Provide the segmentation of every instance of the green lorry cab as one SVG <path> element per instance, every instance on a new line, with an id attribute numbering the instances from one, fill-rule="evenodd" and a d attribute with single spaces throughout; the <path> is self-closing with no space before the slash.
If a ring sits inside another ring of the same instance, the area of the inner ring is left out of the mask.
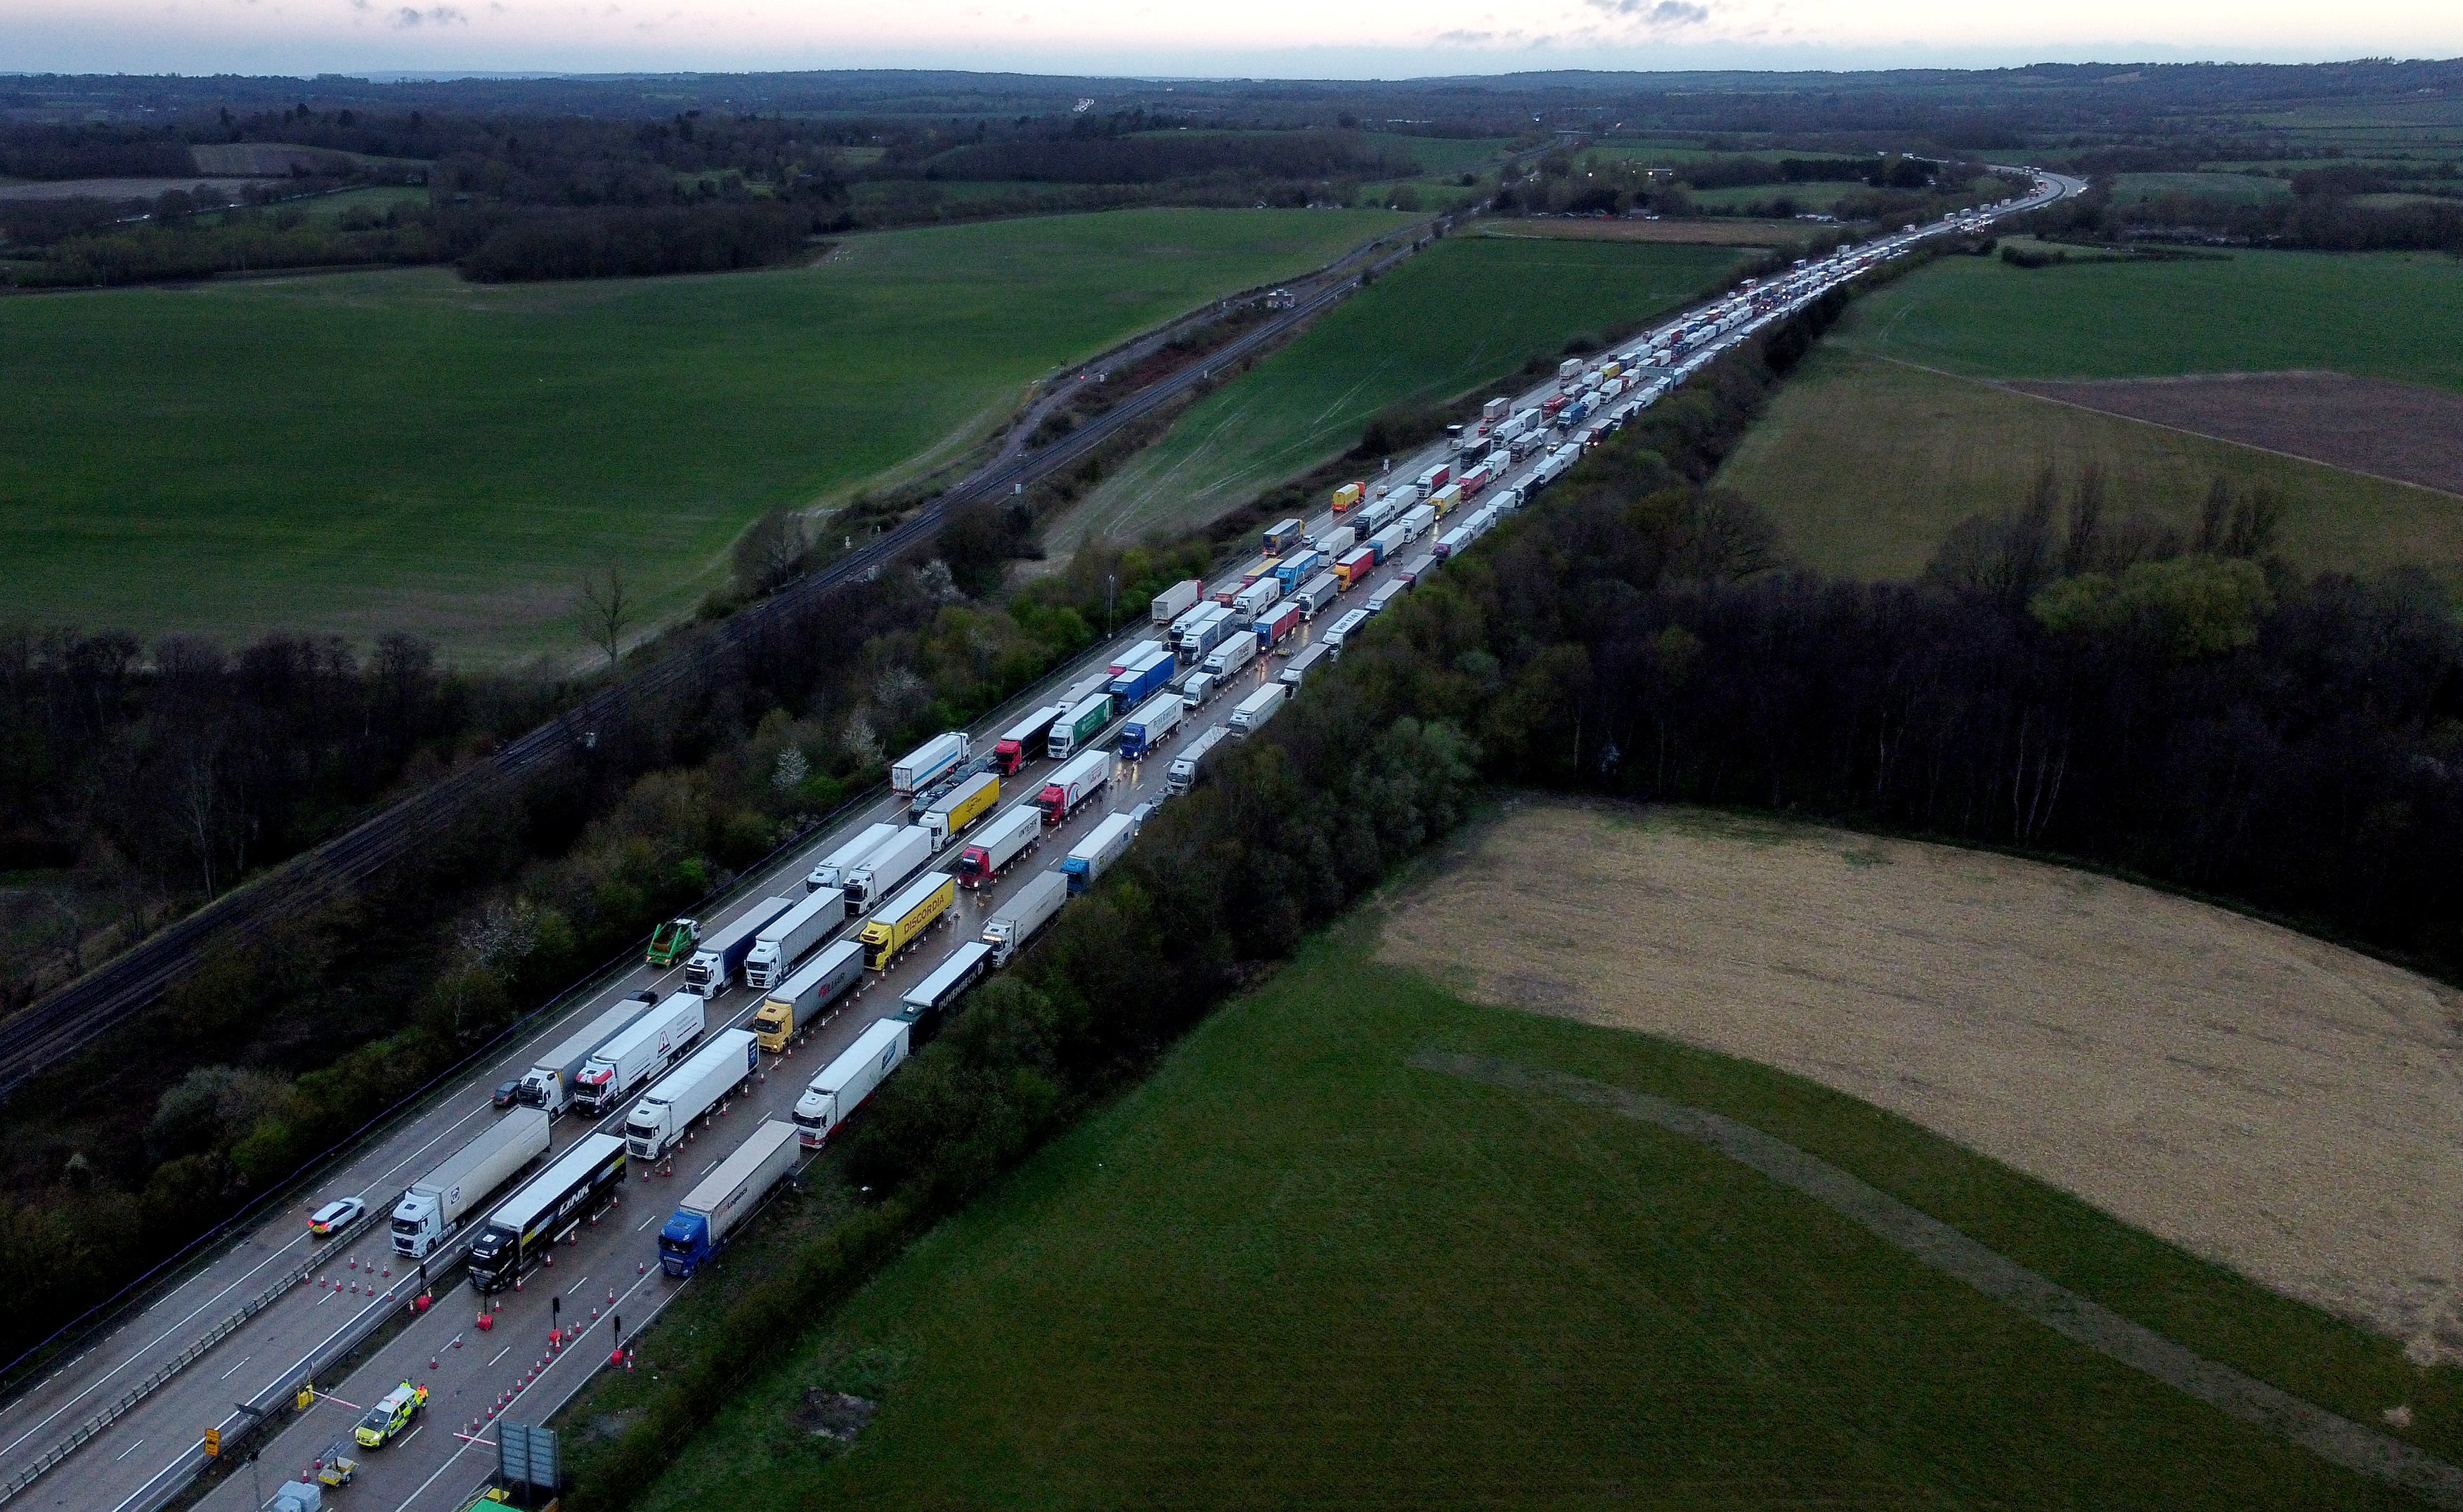
<path id="1" fill-rule="evenodd" d="M 647 965 L 664 970 L 684 962 L 691 954 L 698 940 L 698 923 L 695 919 L 679 918 L 660 926 L 654 931 L 645 955 Z"/>

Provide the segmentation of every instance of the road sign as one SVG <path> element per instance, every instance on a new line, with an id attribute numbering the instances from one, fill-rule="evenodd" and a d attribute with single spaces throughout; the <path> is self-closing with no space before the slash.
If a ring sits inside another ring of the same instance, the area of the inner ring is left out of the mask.
<path id="1" fill-rule="evenodd" d="M 559 1489 L 560 1472 L 556 1433 L 548 1429 L 511 1422 L 500 1422 L 497 1429 L 499 1455 L 498 1482 L 509 1487 L 519 1486 L 553 1494 Z"/>
<path id="2" fill-rule="evenodd" d="M 218 1458 L 221 1446 L 221 1435 L 218 1427 L 210 1427 L 204 1432 L 204 1450 L 208 1458 Z"/>

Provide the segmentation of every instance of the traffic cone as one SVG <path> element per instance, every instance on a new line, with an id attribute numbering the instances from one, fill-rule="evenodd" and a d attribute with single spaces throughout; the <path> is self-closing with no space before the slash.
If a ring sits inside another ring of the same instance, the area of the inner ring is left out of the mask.
<path id="1" fill-rule="evenodd" d="M 646 1265 L 645 1262 L 637 1262 L 637 1275 L 646 1274 Z"/>

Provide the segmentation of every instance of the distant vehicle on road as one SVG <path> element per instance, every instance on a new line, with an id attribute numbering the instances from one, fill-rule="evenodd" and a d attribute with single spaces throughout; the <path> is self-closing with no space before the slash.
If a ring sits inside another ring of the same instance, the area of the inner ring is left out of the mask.
<path id="1" fill-rule="evenodd" d="M 522 1083 L 521 1078 L 512 1078 L 498 1084 L 493 1091 L 491 1101 L 494 1109 L 501 1110 L 512 1107 L 518 1100 Z"/>
<path id="2" fill-rule="evenodd" d="M 310 1219 L 309 1225 L 312 1235 L 322 1238 L 335 1234 L 356 1222 L 366 1214 L 365 1204 L 360 1199 L 354 1197 L 333 1200 L 316 1210 Z"/>

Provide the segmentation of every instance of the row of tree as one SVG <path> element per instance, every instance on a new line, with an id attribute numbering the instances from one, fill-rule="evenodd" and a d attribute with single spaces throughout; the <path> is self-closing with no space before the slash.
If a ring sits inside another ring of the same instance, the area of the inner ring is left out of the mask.
<path id="1" fill-rule="evenodd" d="M 2463 839 L 2463 633 L 2426 585 L 2298 576 L 2233 551 L 2263 551 L 2265 505 L 2224 493 L 2209 508 L 2194 552 L 2125 555 L 2103 525 L 2099 486 L 2078 489 L 2059 529 L 2044 484 L 2003 522 L 2024 570 L 1994 580 L 1863 585 L 1776 570 L 1776 534 L 1754 508 L 1701 483 L 1832 308 L 1711 371 L 1609 442 L 1552 490 L 1359 634 L 1260 736 L 1216 752 L 1193 795 L 1163 806 L 1122 862 L 1008 972 L 982 988 L 879 1095 L 850 1137 L 842 1172 L 873 1203 L 662 1361 L 669 1381 L 613 1443 L 586 1456 L 575 1504 L 590 1512 L 629 1505 L 674 1454 L 909 1232 L 950 1210 L 1144 1068 L 1187 1027 L 1458 820 L 1483 783 L 1754 808 L 2072 855 L 2280 911 L 2463 976 L 2463 890 L 2449 862 Z"/>

